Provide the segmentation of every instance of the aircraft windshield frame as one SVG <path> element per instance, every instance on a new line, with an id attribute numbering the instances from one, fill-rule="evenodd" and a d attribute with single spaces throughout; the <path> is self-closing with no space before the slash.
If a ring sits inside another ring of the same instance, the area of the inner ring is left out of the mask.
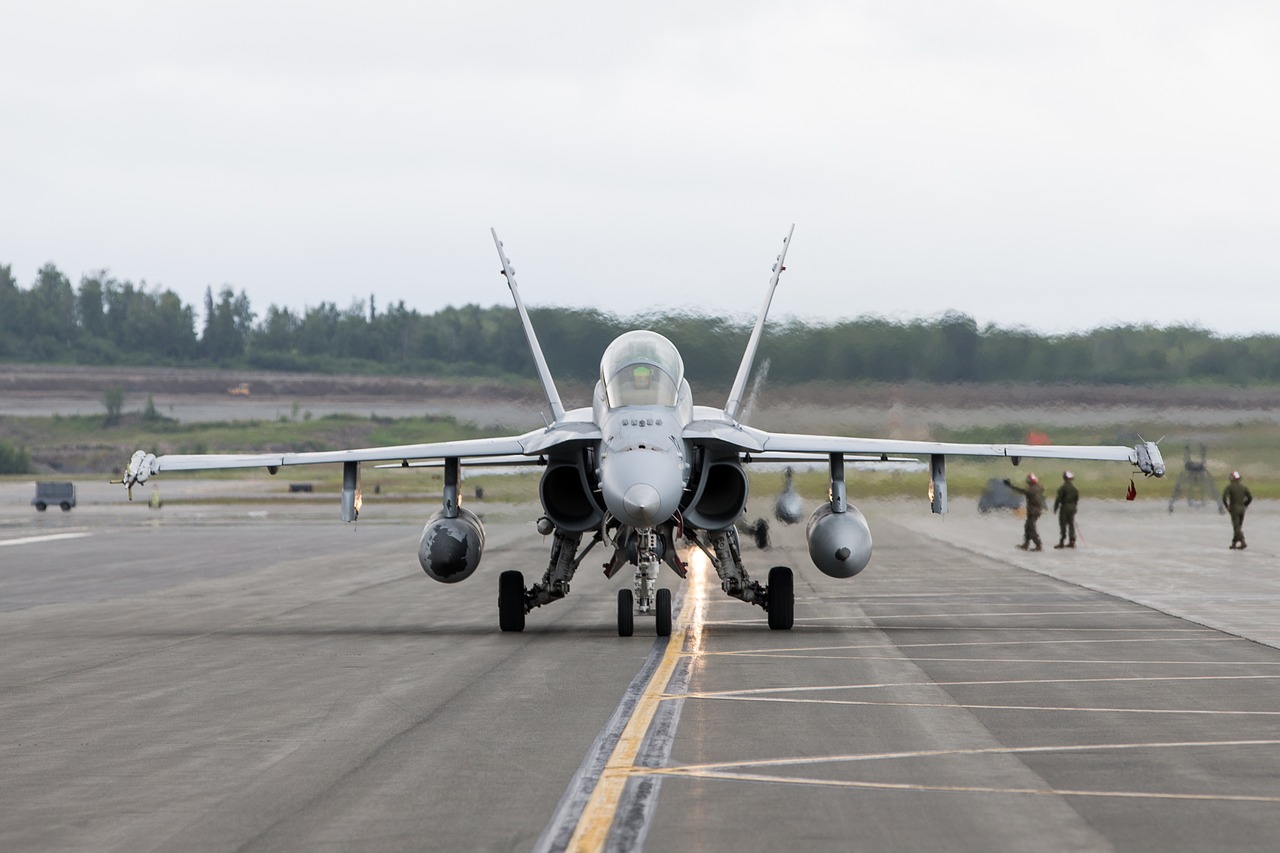
<path id="1" fill-rule="evenodd" d="M 601 376 L 610 408 L 637 405 L 675 406 L 684 377 L 683 362 L 674 344 L 662 335 L 651 331 L 641 330 L 625 333 L 614 340 L 605 351 L 601 363 Z"/>

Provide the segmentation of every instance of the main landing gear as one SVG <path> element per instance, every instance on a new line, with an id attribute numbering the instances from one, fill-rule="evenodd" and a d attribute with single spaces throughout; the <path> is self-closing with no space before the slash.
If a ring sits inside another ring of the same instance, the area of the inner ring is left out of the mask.
<path id="1" fill-rule="evenodd" d="M 503 571 L 499 577 L 498 604 L 500 629 L 504 632 L 520 632 L 524 630 L 526 613 L 526 593 L 522 572 L 514 570 Z M 670 636 L 672 628 L 672 594 L 670 589 L 660 587 L 653 596 L 651 604 L 639 607 L 641 613 L 652 612 L 655 618 L 655 628 L 657 636 Z M 617 625 L 619 637 L 632 636 L 634 632 L 635 596 L 632 589 L 625 588 L 618 591 Z"/>
<path id="2" fill-rule="evenodd" d="M 604 566 L 608 577 L 630 561 L 636 566 L 633 586 L 617 592 L 617 627 L 619 636 L 633 636 L 636 613 L 653 615 L 656 636 L 671 636 L 673 622 L 671 589 L 656 588 L 660 562 L 666 562 L 683 578 L 687 566 L 675 556 L 671 531 L 664 531 L 660 538 L 651 531 L 630 531 L 625 529 L 610 540 L 616 550 L 612 560 Z M 791 630 L 794 622 L 794 576 L 791 568 L 777 565 L 769 570 L 767 586 L 751 579 L 742 563 L 736 529 L 708 533 L 702 530 L 686 539 L 706 554 L 720 579 L 725 594 L 766 610 L 770 630 Z M 527 612 L 566 596 L 577 568 L 589 550 L 606 537 L 600 530 L 579 554 L 582 533 L 566 533 L 555 529 L 549 565 L 540 582 L 526 589 L 521 571 L 504 571 L 499 578 L 499 626 L 503 632 L 523 632 Z"/>
<path id="3" fill-rule="evenodd" d="M 774 630 L 791 630 L 794 620 L 794 579 L 792 569 L 785 566 L 776 566 L 769 570 L 767 587 L 751 579 L 742 562 L 737 529 L 730 529 L 707 534 L 703 533 L 691 539 L 707 556 L 720 579 L 723 591 L 731 597 L 762 607 L 767 613 L 769 627 Z"/>
<path id="4" fill-rule="evenodd" d="M 523 575 L 520 571 L 511 570 L 502 572 L 499 578 L 499 621 L 500 629 L 505 632 L 521 632 L 525 626 L 525 593 Z"/>

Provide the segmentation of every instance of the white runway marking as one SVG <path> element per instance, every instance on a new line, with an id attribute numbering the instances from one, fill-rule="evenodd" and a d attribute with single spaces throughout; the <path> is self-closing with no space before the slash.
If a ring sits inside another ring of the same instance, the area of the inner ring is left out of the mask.
<path id="1" fill-rule="evenodd" d="M 693 694 L 682 698 L 690 698 L 729 701 L 799 704 L 926 708 L 936 708 L 952 710 L 984 710 L 1137 714 L 1210 716 L 1280 716 L 1280 711 L 1236 711 L 1226 710 L 1082 707 L 1015 705 L 938 702 L 921 702 L 821 699 L 721 694 Z"/>
<path id="2" fill-rule="evenodd" d="M 1131 607 L 1132 608 L 1084 609 L 1039 611 L 1004 611 L 982 612 L 949 611 L 943 612 L 884 614 L 864 614 L 863 618 L 875 621 L 890 619 L 915 619 L 980 617 L 984 618 L 999 617 L 1033 617 L 1058 616 L 1085 616 L 1127 614 L 1148 614 L 1152 612 L 1149 608 Z M 819 620 L 824 617 L 812 617 Z"/>
<path id="3" fill-rule="evenodd" d="M 1193 635 L 1210 633 L 1213 629 L 1200 626 L 1181 628 L 1146 628 L 1142 627 L 1122 628 L 1086 627 L 1059 625 L 1031 626 L 997 626 L 989 625 L 967 626 L 911 625 L 879 625 L 871 621 L 870 617 L 833 616 L 825 617 L 795 618 L 795 627 L 800 628 L 802 624 L 832 629 L 900 631 L 930 631 L 1045 632 L 1058 631 L 1062 632 L 1129 633 L 1173 633 Z M 759 619 L 747 620 L 708 620 L 706 624 L 710 626 L 758 625 Z M 855 618 L 867 620 L 855 623 L 850 620 Z M 827 623 L 820 626 L 813 623 Z"/>
<path id="4" fill-rule="evenodd" d="M 743 774 L 709 771 L 683 774 L 668 772 L 664 775 L 684 775 L 695 778 L 769 783 L 774 784 L 924 792 L 1109 798 L 1209 801 L 1262 803 L 1280 803 L 1280 796 L 1196 794 L 1165 792 L 1082 790 L 1043 788 L 1011 788 L 964 786 L 952 786 L 858 781 L 831 779 L 816 779 L 758 774 Z"/>
<path id="5" fill-rule="evenodd" d="M 843 763 L 990 754 L 1001 755 L 1057 753 L 1209 747 L 1233 747 L 1280 746 L 1280 740 L 1272 739 L 1250 740 L 1149 742 L 1129 743 L 1109 743 L 1008 747 L 965 748 L 854 754 L 713 762 L 673 767 L 652 771 L 676 773 L 695 771 L 759 767 L 794 766 L 828 763 Z"/>
<path id="6" fill-rule="evenodd" d="M 971 663 L 1048 664 L 1110 664 L 1133 665 L 1183 665 L 1216 667 L 1227 666 L 1280 666 L 1280 661 L 1229 661 L 1183 660 L 1119 659 L 1007 658 L 957 657 L 926 657 L 895 655 L 850 654 L 846 655 L 791 654 L 788 649 L 780 649 L 775 651 L 714 653 L 724 657 L 773 658 L 797 661 L 857 660 L 884 660 L 916 663 L 933 662 Z"/>
<path id="7" fill-rule="evenodd" d="M 92 535 L 90 532 L 71 532 L 64 533 L 25 537 L 13 539 L 0 540 L 0 547 L 18 545 L 34 544 L 55 541 L 82 538 Z"/>
<path id="8" fill-rule="evenodd" d="M 996 679 L 965 681 L 949 681 L 897 682 L 762 688 L 680 694 L 687 698 L 716 698 L 722 696 L 759 696 L 767 694 L 869 689 L 887 689 L 908 687 L 989 686 L 1035 684 L 1102 683 L 1190 681 L 1258 680 L 1277 679 L 1280 675 L 1258 674 L 1251 675 L 1165 676 L 1137 676 L 1059 679 Z"/>
<path id="9" fill-rule="evenodd" d="M 913 643 L 907 644 L 879 643 L 789 647 L 719 651 L 703 651 L 703 656 L 752 656 L 762 653 L 819 651 L 823 652 L 865 649 L 883 649 L 950 648 L 984 646 L 1008 646 L 1061 645 L 1137 643 L 1163 643 L 1185 639 L 1181 637 L 1167 638 L 1116 639 L 1096 640 L 1091 639 L 1071 640 L 981 641 L 950 643 Z M 1197 642 L 1234 642 L 1247 643 L 1252 646 L 1257 644 L 1243 638 L 1231 636 L 1218 636 L 1197 639 Z"/>
<path id="10" fill-rule="evenodd" d="M 694 765 L 657 769 L 647 772 L 669 776 L 730 781 L 761 782 L 773 784 L 928 792 L 1052 796 L 1064 796 L 1142 799 L 1280 803 L 1280 796 L 1137 791 L 932 785 L 798 777 L 756 773 L 731 772 L 734 768 L 794 766 L 960 756 L 1113 751 L 1278 746 L 1279 740 L 1240 740 L 1236 741 L 1201 741 L 952 749 L 870 754 L 752 760 Z"/>

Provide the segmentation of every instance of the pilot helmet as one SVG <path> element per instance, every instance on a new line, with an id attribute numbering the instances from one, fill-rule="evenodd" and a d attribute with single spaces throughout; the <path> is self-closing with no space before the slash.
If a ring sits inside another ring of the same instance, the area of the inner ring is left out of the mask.
<path id="1" fill-rule="evenodd" d="M 651 369 L 645 365 L 638 365 L 632 369 L 632 382 L 634 387 L 638 389 L 648 389 L 651 379 Z"/>

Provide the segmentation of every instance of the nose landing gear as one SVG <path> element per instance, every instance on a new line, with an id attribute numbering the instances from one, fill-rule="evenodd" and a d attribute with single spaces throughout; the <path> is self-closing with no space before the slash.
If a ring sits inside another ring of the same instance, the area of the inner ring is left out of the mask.
<path id="1" fill-rule="evenodd" d="M 618 636 L 631 636 L 634 632 L 634 615 L 637 611 L 641 614 L 653 613 L 655 617 L 656 636 L 670 636 L 672 621 L 672 602 L 671 591 L 665 588 L 655 589 L 658 571 L 657 562 L 647 562 L 639 565 L 636 570 L 633 589 L 620 589 L 618 595 Z"/>

